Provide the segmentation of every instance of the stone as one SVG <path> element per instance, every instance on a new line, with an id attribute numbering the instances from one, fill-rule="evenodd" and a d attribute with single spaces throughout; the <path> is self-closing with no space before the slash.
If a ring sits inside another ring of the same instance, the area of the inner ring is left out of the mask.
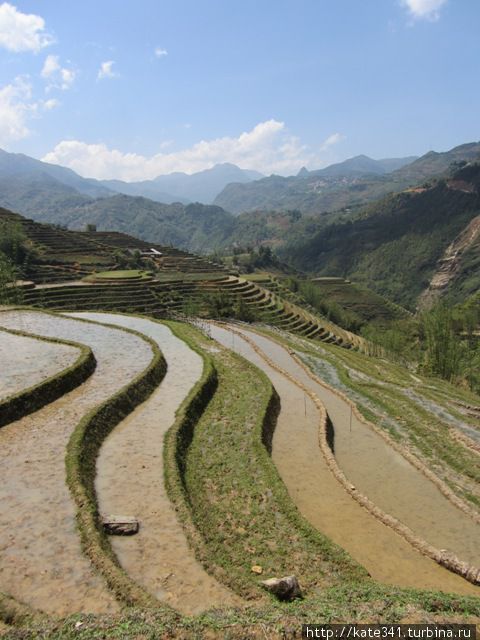
<path id="1" fill-rule="evenodd" d="M 102 517 L 102 523 L 105 531 L 110 535 L 133 535 L 139 532 L 139 522 L 135 517 L 129 516 L 121 516 L 110 515 Z"/>
<path id="2" fill-rule="evenodd" d="M 259 565 L 255 565 L 251 567 L 251 571 L 256 574 L 260 574 L 259 575 L 263 573 L 263 568 Z"/>
<path id="3" fill-rule="evenodd" d="M 302 592 L 296 576 L 292 575 L 293 576 L 287 576 L 280 578 L 272 578 L 261 582 L 265 589 L 272 593 L 280 600 L 290 601 L 296 598 L 302 598 Z"/>

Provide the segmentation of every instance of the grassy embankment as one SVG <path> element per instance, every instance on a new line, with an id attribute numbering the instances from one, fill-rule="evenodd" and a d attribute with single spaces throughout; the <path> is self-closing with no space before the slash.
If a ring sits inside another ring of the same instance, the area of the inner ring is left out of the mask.
<path id="1" fill-rule="evenodd" d="M 387 587 L 374 583 L 352 559 L 305 522 L 294 507 L 263 445 L 269 441 L 275 409 L 271 385 L 263 374 L 241 358 L 223 349 L 191 327 L 177 323 L 168 323 L 175 333 L 204 355 L 204 374 L 178 412 L 176 422 L 167 435 L 165 456 L 168 488 L 194 550 L 207 569 L 246 598 L 259 598 L 256 605 L 242 610 L 214 611 L 192 618 L 173 617 L 162 606 L 143 609 L 128 609 L 119 616 L 73 616 L 65 620 L 33 623 L 24 637 L 43 637 L 69 639 L 116 638 L 120 639 L 172 637 L 271 638 L 298 637 L 301 623 L 311 622 L 440 621 L 480 620 L 480 599 Z M 257 583 L 262 577 L 296 572 L 305 591 L 305 600 L 283 605 L 262 595 Z M 253 564 L 261 565 L 264 571 L 261 577 L 250 571 Z"/>
<path id="2" fill-rule="evenodd" d="M 182 425 L 172 430 L 167 441 L 167 479 L 171 497 L 180 507 L 186 521 L 184 505 L 189 506 L 191 522 L 201 534 L 203 542 L 199 547 L 200 556 L 205 566 L 222 581 L 247 599 L 260 596 L 259 577 L 250 570 L 255 565 L 262 566 L 264 577 L 296 573 L 307 592 L 348 581 L 366 580 L 366 572 L 344 552 L 310 526 L 296 510 L 267 452 L 278 409 L 278 399 L 267 377 L 245 360 L 215 344 L 215 353 L 208 353 L 213 343 L 186 325 L 170 324 L 178 336 L 194 346 L 193 340 L 202 347 L 205 365 L 203 393 L 208 397 L 216 386 L 216 393 L 194 427 Z M 172 467 L 172 448 L 175 442 L 179 448 L 177 454 L 178 474 Z"/>
<path id="3" fill-rule="evenodd" d="M 76 518 L 83 551 L 88 556 L 95 568 L 102 576 L 117 599 L 125 605 L 153 606 L 155 602 L 154 598 L 128 577 L 116 558 L 100 520 L 95 488 L 96 461 L 101 445 L 110 432 L 137 406 L 148 398 L 165 375 L 167 366 L 162 354 L 156 343 L 145 335 L 133 330 L 104 323 L 103 325 L 138 336 L 149 344 L 152 350 L 152 358 L 148 366 L 131 381 L 107 400 L 84 416 L 75 429 L 67 446 L 66 458 L 67 482 L 77 508 Z M 76 318 L 75 321 L 98 324 L 93 321 Z"/>
<path id="4" fill-rule="evenodd" d="M 421 459 L 425 459 L 427 463 L 458 497 L 466 501 L 475 510 L 480 506 L 480 457 L 460 440 L 463 432 L 450 421 L 457 420 L 475 426 L 475 418 L 461 413 L 459 404 L 480 406 L 480 398 L 471 392 L 457 387 L 440 379 L 411 374 L 407 369 L 384 359 L 375 358 L 329 345 L 315 343 L 286 334 L 266 332 L 299 352 L 304 362 L 319 376 L 348 395 L 366 419 L 385 429 L 392 438 Z M 326 362 L 334 367 L 338 380 L 327 371 L 322 361 Z"/>
<path id="5" fill-rule="evenodd" d="M 94 355 L 90 348 L 77 342 L 45 337 L 21 331 L 1 328 L 0 330 L 19 336 L 36 339 L 44 342 L 69 346 L 80 351 L 80 355 L 74 363 L 35 385 L 4 398 L 0 403 L 0 427 L 10 423 L 38 410 L 74 389 L 85 381 L 95 370 L 96 362 Z"/>

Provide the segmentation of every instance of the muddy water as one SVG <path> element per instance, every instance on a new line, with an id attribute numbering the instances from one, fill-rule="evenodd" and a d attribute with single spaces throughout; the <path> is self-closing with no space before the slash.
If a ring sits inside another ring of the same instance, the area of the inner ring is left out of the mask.
<path id="1" fill-rule="evenodd" d="M 333 424 L 335 436 L 334 451 L 338 464 L 352 483 L 383 510 L 397 518 L 412 529 L 415 533 L 435 547 L 448 549 L 464 560 L 480 568 L 480 526 L 448 500 L 433 483 L 388 444 L 381 436 L 355 417 L 348 403 L 321 385 L 315 383 L 291 357 L 283 346 L 257 334 L 249 333 L 249 337 L 275 362 L 302 382 L 318 396 L 325 406 Z"/>
<path id="2" fill-rule="evenodd" d="M 129 537 L 110 537 L 111 544 L 121 564 L 130 576 L 155 596 L 185 614 L 195 614 L 212 607 L 240 604 L 240 600 L 208 574 L 196 560 L 186 541 L 185 535 L 167 495 L 163 479 L 163 437 L 175 420 L 175 412 L 202 374 L 203 366 L 201 358 L 165 326 L 145 319 L 102 313 L 80 313 L 71 315 L 132 328 L 148 336 L 157 342 L 168 364 L 167 375 L 151 397 L 118 425 L 103 444 L 97 463 L 96 489 L 101 513 L 135 515 L 141 522 L 139 534 Z"/>
<path id="3" fill-rule="evenodd" d="M 45 380 L 73 364 L 80 355 L 80 350 L 67 345 L 57 344 L 0 331 L 0 360 L 2 364 L 0 372 L 0 401 L 11 395 L 16 394 Z"/>
<path id="4" fill-rule="evenodd" d="M 429 588 L 466 594 L 479 594 L 479 589 L 441 567 L 415 550 L 400 536 L 377 520 L 364 509 L 345 491 L 331 473 L 321 453 L 318 443 L 319 414 L 311 399 L 297 386 L 270 366 L 253 349 L 250 345 L 226 329 L 210 325 L 211 335 L 223 345 L 236 351 L 267 373 L 280 396 L 281 408 L 273 440 L 272 458 L 292 498 L 303 515 L 318 529 L 347 551 L 371 573 L 372 577 L 383 582 L 408 587 Z M 296 375 L 295 364 L 286 351 L 279 364 Z M 261 339 L 261 348 L 269 349 L 268 356 L 274 360 L 276 343 Z M 257 336 L 249 331 L 247 335 L 257 341 Z"/>
<path id="5" fill-rule="evenodd" d="M 36 334 L 73 340 L 91 346 L 97 360 L 97 369 L 86 382 L 70 393 L 40 410 L 0 430 L 0 466 L 2 473 L 0 488 L 0 590 L 51 614 L 62 615 L 75 611 L 98 613 L 116 611 L 118 607 L 101 580 L 94 572 L 88 560 L 82 553 L 75 525 L 75 510 L 65 479 L 65 449 L 74 428 L 86 413 L 120 389 L 147 366 L 153 356 L 150 345 L 140 338 L 119 330 L 36 312 L 22 311 L 0 313 L 0 326 L 28 331 Z"/>

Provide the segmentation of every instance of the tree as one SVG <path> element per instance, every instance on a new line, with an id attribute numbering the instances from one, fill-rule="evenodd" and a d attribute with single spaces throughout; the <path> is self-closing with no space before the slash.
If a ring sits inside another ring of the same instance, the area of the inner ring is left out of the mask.
<path id="1" fill-rule="evenodd" d="M 17 270 L 11 261 L 6 256 L 4 253 L 0 252 L 0 304 L 4 305 L 9 304 L 18 304 L 20 301 L 20 290 L 15 285 L 18 275 Z"/>
<path id="2" fill-rule="evenodd" d="M 454 321 L 452 309 L 443 303 L 441 303 L 430 311 L 425 313 L 422 317 L 422 327 L 426 343 L 425 362 L 428 371 L 445 379 L 451 381 L 460 373 L 460 367 L 462 355 L 462 344 L 460 338 L 455 334 L 454 327 Z"/>
<path id="3" fill-rule="evenodd" d="M 9 259 L 10 262 L 18 266 L 22 266 L 25 262 L 28 255 L 28 251 L 26 247 L 27 238 L 22 228 L 21 224 L 15 221 L 8 220 L 0 221 L 0 252 Z"/>

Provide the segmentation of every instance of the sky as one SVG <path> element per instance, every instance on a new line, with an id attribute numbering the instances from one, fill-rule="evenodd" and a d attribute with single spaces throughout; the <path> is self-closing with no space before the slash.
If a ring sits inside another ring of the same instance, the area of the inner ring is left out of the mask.
<path id="1" fill-rule="evenodd" d="M 107 0 L 72 2 L 51 0 L 0 2 L 0 148 L 70 167 L 84 176 L 105 179 L 141 180 L 176 171 L 192 173 L 226 161 L 267 174 L 294 175 L 303 165 L 312 170 L 362 153 L 375 158 L 420 155 L 430 150 L 443 151 L 456 145 L 480 139 L 480 2 L 476 0 Z"/>

